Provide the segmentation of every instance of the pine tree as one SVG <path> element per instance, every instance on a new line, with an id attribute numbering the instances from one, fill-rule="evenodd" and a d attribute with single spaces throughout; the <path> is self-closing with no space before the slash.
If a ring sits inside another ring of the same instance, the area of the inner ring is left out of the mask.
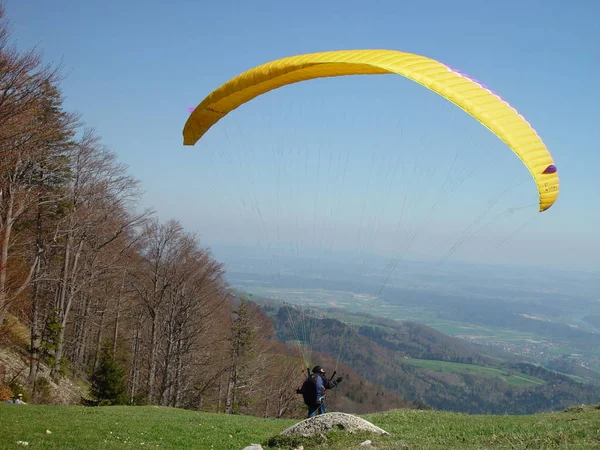
<path id="1" fill-rule="evenodd" d="M 91 387 L 90 392 L 96 403 L 101 406 L 108 405 L 112 405 L 127 404 L 126 387 L 126 373 L 123 368 L 113 356 L 111 345 L 105 344 L 102 349 L 99 362 L 97 368 L 91 378 Z"/>

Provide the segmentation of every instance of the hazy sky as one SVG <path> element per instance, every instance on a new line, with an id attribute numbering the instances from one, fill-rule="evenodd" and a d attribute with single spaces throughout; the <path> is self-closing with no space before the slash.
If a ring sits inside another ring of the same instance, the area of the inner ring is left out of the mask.
<path id="1" fill-rule="evenodd" d="M 199 234 L 204 245 L 247 244 L 265 252 L 298 253 L 304 249 L 356 249 L 425 258 L 455 258 L 474 261 L 509 262 L 593 269 L 600 267 L 600 201 L 598 196 L 600 160 L 600 93 L 597 80 L 600 69 L 600 4 L 597 0 L 413 1 L 198 1 L 108 0 L 66 1 L 5 0 L 5 5 L 19 48 L 39 45 L 48 61 L 62 61 L 69 75 L 63 84 L 67 109 L 80 111 L 147 190 L 143 202 L 154 207 L 161 218 L 176 217 Z M 213 89 L 244 70 L 273 59 L 307 52 L 355 48 L 386 48 L 416 53 L 435 58 L 484 82 L 519 110 L 540 134 L 556 160 L 561 180 L 561 197 L 548 212 L 537 214 L 537 191 L 528 173 L 508 148 L 464 112 L 416 84 L 399 77 L 357 77 L 309 82 L 277 90 L 248 104 L 221 121 L 194 147 L 183 147 L 181 134 L 190 106 L 196 105 Z"/>

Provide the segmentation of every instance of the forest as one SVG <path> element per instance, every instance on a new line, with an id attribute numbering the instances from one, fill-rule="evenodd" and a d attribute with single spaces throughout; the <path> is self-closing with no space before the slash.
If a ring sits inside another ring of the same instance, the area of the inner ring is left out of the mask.
<path id="1" fill-rule="evenodd" d="M 302 369 L 286 348 L 270 338 L 272 327 L 269 320 L 253 305 L 236 299 L 225 282 L 223 267 L 199 241 L 176 220 L 159 221 L 152 210 L 140 208 L 141 185 L 118 159 L 116 152 L 108 148 L 93 127 L 85 123 L 81 115 L 64 109 L 61 88 L 65 72 L 60 65 L 45 64 L 40 50 L 19 51 L 10 41 L 10 28 L 4 9 L 0 7 L 0 337 L 5 343 L 16 323 L 28 328 L 27 353 L 29 368 L 25 389 L 32 401 L 41 401 L 48 377 L 40 375 L 40 365 L 52 368 L 48 378 L 57 382 L 63 377 L 80 377 L 86 381 L 105 373 L 122 374 L 122 382 L 107 403 L 161 405 L 230 413 L 239 412 L 276 417 L 293 414 L 299 403 L 292 386 L 301 381 Z"/>

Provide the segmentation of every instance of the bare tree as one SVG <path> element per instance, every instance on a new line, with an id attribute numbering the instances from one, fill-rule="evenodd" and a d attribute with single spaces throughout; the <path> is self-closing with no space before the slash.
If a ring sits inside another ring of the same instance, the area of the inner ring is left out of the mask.
<path id="1" fill-rule="evenodd" d="M 222 266 L 211 258 L 208 252 L 200 249 L 194 236 L 187 234 L 182 239 L 181 253 L 177 267 L 173 273 L 173 282 L 169 288 L 169 294 L 164 313 L 163 328 L 164 350 L 162 356 L 163 361 L 162 365 L 161 404 L 174 406 L 179 404 L 182 394 L 191 383 L 194 373 L 188 361 L 192 360 L 193 354 L 214 355 L 214 340 L 216 336 L 209 333 L 211 321 L 221 322 L 224 316 L 221 309 L 228 296 L 223 288 L 222 275 Z"/>
<path id="2" fill-rule="evenodd" d="M 208 253 L 200 248 L 195 236 L 184 232 L 179 222 L 172 220 L 163 224 L 154 219 L 146 228 L 142 237 L 143 248 L 141 252 L 144 261 L 134 280 L 141 307 L 147 316 L 149 326 L 146 344 L 148 350 L 147 365 L 146 394 L 148 401 L 169 405 L 179 404 L 181 392 L 192 384 L 188 370 L 205 350 L 210 340 L 203 339 L 209 320 L 217 311 L 226 298 L 223 287 L 221 265 L 215 262 Z"/>
<path id="3" fill-rule="evenodd" d="M 58 226 L 55 239 L 62 241 L 61 255 L 62 265 L 57 285 L 55 312 L 59 318 L 61 327 L 54 359 L 53 376 L 59 371 L 64 349 L 64 333 L 74 300 L 88 294 L 91 288 L 111 267 L 120 255 L 119 249 L 128 246 L 121 239 L 147 218 L 147 212 L 132 215 L 129 210 L 139 196 L 137 181 L 127 174 L 125 166 L 116 162 L 116 155 L 100 144 L 100 140 L 93 130 L 87 130 L 74 149 L 70 158 L 71 166 L 72 180 L 68 188 L 68 212 Z"/>
<path id="4" fill-rule="evenodd" d="M 10 304 L 28 287 L 37 269 L 41 249 L 37 248 L 29 263 L 30 268 L 24 276 L 9 278 L 9 266 L 15 226 L 35 205 L 39 207 L 53 199 L 44 198 L 49 191 L 43 188 L 53 182 L 50 178 L 59 172 L 48 168 L 56 164 L 59 156 L 65 149 L 77 123 L 76 115 L 64 113 L 61 108 L 62 100 L 56 84 L 60 81 L 60 69 L 42 65 L 41 55 L 33 50 L 22 54 L 8 46 L 9 31 L 4 16 L 4 10 L 0 5 L 0 326 Z"/>
<path id="5" fill-rule="evenodd" d="M 230 414 L 241 408 L 245 408 L 257 390 L 260 385 L 268 381 L 265 377 L 268 372 L 266 371 L 269 348 L 267 338 L 272 332 L 272 326 L 254 305 L 243 299 L 234 311 L 235 318 L 231 327 L 229 378 L 227 388 L 225 412 Z"/>
<path id="6" fill-rule="evenodd" d="M 148 401 L 152 402 L 154 398 L 158 356 L 159 323 L 161 318 L 160 313 L 167 296 L 167 291 L 171 283 L 171 273 L 177 261 L 179 240 L 183 230 L 179 222 L 173 220 L 161 225 L 156 219 L 147 224 L 142 236 L 142 255 L 144 259 L 143 267 L 138 274 L 138 278 L 134 282 L 137 293 L 144 309 L 149 318 L 151 327 L 148 348 L 149 352 L 147 361 L 148 367 L 148 375 L 146 383 L 146 393 Z"/>

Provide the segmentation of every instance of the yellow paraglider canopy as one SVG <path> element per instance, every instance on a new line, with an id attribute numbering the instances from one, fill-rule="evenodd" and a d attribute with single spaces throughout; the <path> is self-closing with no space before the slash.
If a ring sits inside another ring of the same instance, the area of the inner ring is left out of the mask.
<path id="1" fill-rule="evenodd" d="M 194 109 L 187 121 L 183 131 L 184 145 L 193 145 L 217 122 L 234 109 L 258 96 L 283 86 L 311 79 L 353 75 L 398 74 L 417 82 L 457 105 L 488 128 L 510 147 L 526 166 L 537 184 L 539 195 L 539 210 L 544 211 L 553 205 L 559 194 L 559 178 L 552 157 L 541 139 L 527 121 L 509 104 L 487 88 L 466 76 L 435 60 L 420 55 L 390 50 L 347 50 L 298 55 L 277 60 L 255 67 L 233 78 L 211 93 Z"/>

